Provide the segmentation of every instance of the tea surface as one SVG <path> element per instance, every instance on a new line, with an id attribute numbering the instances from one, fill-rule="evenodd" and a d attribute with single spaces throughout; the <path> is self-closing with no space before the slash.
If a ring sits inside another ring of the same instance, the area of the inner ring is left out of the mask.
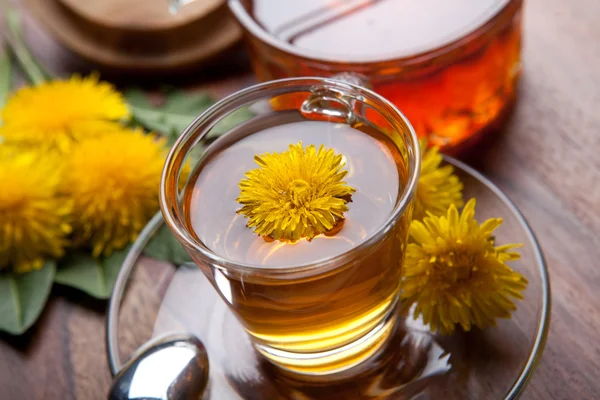
<path id="1" fill-rule="evenodd" d="M 191 226 L 198 238 L 211 250 L 230 261 L 266 267 L 286 267 L 311 263 L 341 254 L 353 248 L 374 234 L 386 221 L 394 208 L 400 189 L 398 167 L 390 150 L 386 145 L 370 135 L 346 125 L 319 121 L 302 121 L 275 126 L 245 137 L 223 150 L 201 168 L 187 201 Z M 293 244 L 277 242 L 268 243 L 246 226 L 248 220 L 235 212 L 242 206 L 235 200 L 239 194 L 239 183 L 247 171 L 259 167 L 254 161 L 254 156 L 259 154 L 286 151 L 289 145 L 300 141 L 306 146 L 313 144 L 318 148 L 321 144 L 343 155 L 348 173 L 344 180 L 357 191 L 352 196 L 342 230 L 334 236 L 319 235 L 310 242 L 301 240 Z"/>

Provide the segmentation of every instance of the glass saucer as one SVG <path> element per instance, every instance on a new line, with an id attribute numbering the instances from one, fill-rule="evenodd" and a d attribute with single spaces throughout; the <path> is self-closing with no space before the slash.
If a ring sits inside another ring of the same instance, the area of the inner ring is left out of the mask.
<path id="1" fill-rule="evenodd" d="M 446 162 L 454 165 L 465 186 L 465 198 L 477 197 L 477 218 L 502 217 L 504 222 L 496 232 L 497 243 L 525 243 L 520 250 L 521 259 L 510 264 L 530 281 L 523 300 L 519 302 L 511 320 L 500 320 L 497 327 L 458 333 L 446 337 L 432 334 L 419 322 L 408 318 L 396 328 L 393 337 L 365 372 L 349 380 L 308 382 L 298 380 L 277 370 L 257 355 L 243 329 L 199 269 L 189 264 L 176 265 L 142 256 L 144 248 L 156 232 L 164 226 L 160 215 L 155 216 L 143 230 L 124 262 L 110 301 L 107 326 L 107 341 L 109 364 L 114 375 L 129 355 L 150 338 L 170 332 L 185 331 L 195 334 L 207 348 L 210 365 L 210 383 L 206 399 L 358 399 L 514 399 L 519 397 L 529 380 L 544 348 L 550 320 L 550 292 L 548 272 L 539 246 L 529 226 L 516 207 L 501 190 L 475 170 L 459 161 L 446 157 Z"/>

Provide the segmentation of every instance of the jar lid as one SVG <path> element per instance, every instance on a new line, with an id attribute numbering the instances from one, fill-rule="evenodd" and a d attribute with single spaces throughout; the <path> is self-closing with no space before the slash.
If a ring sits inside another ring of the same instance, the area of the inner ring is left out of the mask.
<path id="1" fill-rule="evenodd" d="M 269 43 L 308 58 L 345 62 L 370 62 L 409 57 L 431 51 L 456 41 L 477 30 L 501 11 L 511 0 L 351 0 L 345 1 L 327 0 L 282 1 L 278 0 L 253 0 L 245 3 L 248 16 L 270 36 Z M 239 7 L 232 5 L 233 12 L 240 18 Z"/>
<path id="2" fill-rule="evenodd" d="M 168 1 L 126 0 L 59 0 L 65 7 L 84 20 L 107 29 L 118 29 L 145 32 L 155 30 L 166 30 L 176 28 L 192 21 L 204 18 L 209 15 L 223 5 L 224 0 L 212 0 L 194 1 L 181 8 L 177 13 L 170 12 Z"/>
<path id="3" fill-rule="evenodd" d="M 225 0 L 215 0 L 195 1 L 185 5 L 176 15 L 169 12 L 169 0 L 150 1 L 142 0 L 23 0 L 24 4 L 34 17 L 40 21 L 59 42 L 75 53 L 105 69 L 117 72 L 134 73 L 169 73 L 199 65 L 234 45 L 241 38 L 241 30 L 228 11 Z"/>

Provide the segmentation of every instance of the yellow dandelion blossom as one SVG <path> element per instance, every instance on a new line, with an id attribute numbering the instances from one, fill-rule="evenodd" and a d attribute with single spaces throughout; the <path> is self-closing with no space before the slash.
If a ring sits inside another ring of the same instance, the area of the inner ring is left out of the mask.
<path id="1" fill-rule="evenodd" d="M 302 238 L 310 240 L 319 234 L 324 233 L 333 228 L 343 217 L 343 213 L 348 210 L 347 203 L 355 190 L 342 181 L 348 171 L 343 169 L 342 156 L 336 155 L 332 149 L 326 149 L 322 146 L 317 150 L 313 144 L 304 149 L 301 143 L 289 146 L 289 150 L 281 153 L 266 153 L 254 158 L 259 167 L 246 173 L 246 178 L 239 183 L 241 191 L 237 201 L 243 206 L 238 212 L 248 218 L 248 227 L 253 228 L 258 235 L 284 241 L 296 241 Z"/>
<path id="2" fill-rule="evenodd" d="M 510 250 L 522 246 L 514 243 L 496 247 L 491 233 L 503 222 L 500 218 L 489 219 L 480 225 L 475 219 L 475 200 L 471 199 L 464 208 L 460 216 L 455 205 L 451 205 L 445 216 L 438 217 L 428 213 L 423 222 L 413 220 L 409 232 L 415 243 L 408 244 L 402 287 L 402 297 L 408 305 L 415 304 L 414 316 L 422 315 L 424 322 L 443 334 L 453 333 L 456 324 L 460 324 L 465 331 L 471 330 L 472 325 L 482 328 L 495 325 L 495 318 L 509 318 L 516 307 L 512 299 L 523 299 L 523 293 L 528 283 L 525 277 L 511 269 L 505 262 L 519 259 L 519 254 Z"/>
<path id="3" fill-rule="evenodd" d="M 462 192 L 463 186 L 460 180 L 454 173 L 454 169 L 452 165 L 447 165 L 440 167 L 443 159 L 437 148 L 427 149 L 427 142 L 421 141 L 422 162 L 421 173 L 416 192 L 414 215 L 415 219 L 420 220 L 424 218 L 427 212 L 440 216 L 445 214 L 449 206 L 453 204 L 457 207 L 461 207 L 463 204 Z"/>
<path id="4" fill-rule="evenodd" d="M 145 134 L 140 130 L 134 130 L 119 128 L 95 138 L 84 140 L 70 153 L 65 176 L 65 189 L 73 200 L 74 212 L 74 237 L 77 242 L 83 242 L 92 247 L 93 255 L 109 254 L 114 250 L 122 248 L 135 239 L 141 229 L 158 209 L 158 191 L 162 167 L 166 156 L 165 142 Z"/>
<path id="5" fill-rule="evenodd" d="M 85 78 L 75 76 L 68 80 L 55 80 L 31 87 L 23 87 L 10 97 L 0 115 L 4 125 L 0 129 L 0 135 L 8 143 L 20 144 L 26 146 L 44 146 L 62 151 L 69 150 L 73 142 L 109 129 L 115 121 L 129 117 L 129 111 L 123 97 L 108 82 L 100 82 L 97 76 L 93 75 Z"/>
<path id="6" fill-rule="evenodd" d="M 16 272 L 25 272 L 41 268 L 46 258 L 56 258 L 61 257 L 68 242 L 66 236 L 72 231 L 68 222 L 72 204 L 59 194 L 61 174 L 57 160 L 48 156 L 42 156 L 30 151 L 14 151 L 5 145 L 0 145 L 0 223 L 0 268 L 12 267 Z"/>

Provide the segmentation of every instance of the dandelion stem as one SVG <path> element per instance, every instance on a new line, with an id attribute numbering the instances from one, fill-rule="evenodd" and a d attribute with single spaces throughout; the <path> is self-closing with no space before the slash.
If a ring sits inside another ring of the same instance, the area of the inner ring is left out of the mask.
<path id="1" fill-rule="evenodd" d="M 6 43 L 0 43 L 0 109 L 4 108 L 11 86 L 11 61 L 7 51 L 6 50 Z"/>
<path id="2" fill-rule="evenodd" d="M 21 32 L 21 17 L 18 11 L 12 8 L 9 8 L 6 13 L 6 28 L 4 33 L 7 41 L 16 59 L 28 78 L 33 84 L 37 85 L 42 83 L 50 78 L 51 74 L 40 65 L 35 59 L 30 51 L 27 47 L 23 39 Z"/>

